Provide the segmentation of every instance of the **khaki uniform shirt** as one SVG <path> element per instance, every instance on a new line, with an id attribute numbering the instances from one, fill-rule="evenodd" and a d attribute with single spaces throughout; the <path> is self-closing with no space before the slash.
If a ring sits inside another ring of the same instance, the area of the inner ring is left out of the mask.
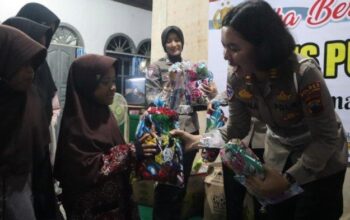
<path id="1" fill-rule="evenodd" d="M 166 58 L 162 58 L 156 62 L 152 63 L 148 68 L 146 75 L 146 97 L 148 104 L 151 104 L 156 98 L 160 96 L 166 98 L 164 97 L 169 97 L 172 91 L 170 83 L 169 74 L 168 69 L 173 63 Z M 198 116 L 196 112 L 194 112 L 186 115 L 182 113 L 179 117 L 180 130 L 181 129 L 191 133 L 199 131 L 199 127 Z"/>
<path id="2" fill-rule="evenodd" d="M 251 119 L 250 131 L 249 129 L 248 135 L 244 137 L 241 141 L 247 146 L 251 146 L 252 149 L 263 149 L 264 147 L 266 131 L 266 124 L 253 117 Z M 228 104 L 228 99 L 226 89 L 225 91 L 217 95 L 214 99 L 214 100 L 218 100 L 220 101 L 222 106 L 227 106 Z M 232 69 L 227 70 L 232 72 Z"/>
<path id="3" fill-rule="evenodd" d="M 333 102 L 318 65 L 314 60 L 299 58 L 299 69 L 294 75 L 294 80 L 282 82 L 279 78 L 269 79 L 267 83 L 259 86 L 255 83 L 235 74 L 229 74 L 227 89 L 229 101 L 229 121 L 220 131 L 225 141 L 235 138 L 244 138 L 249 130 L 252 116 L 267 124 L 267 134 L 265 142 L 265 151 L 264 158 L 267 165 L 282 172 L 288 157 L 294 164 L 286 171 L 292 175 L 300 185 L 333 174 L 346 168 L 347 158 L 347 151 L 345 135 L 340 121 L 337 117 L 333 106 Z"/>

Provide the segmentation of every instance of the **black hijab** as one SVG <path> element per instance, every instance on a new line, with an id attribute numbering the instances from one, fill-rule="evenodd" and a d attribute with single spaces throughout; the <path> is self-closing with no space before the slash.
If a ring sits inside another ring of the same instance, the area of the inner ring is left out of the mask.
<path id="1" fill-rule="evenodd" d="M 27 3 L 27 4 L 23 6 L 17 14 L 16 16 L 19 17 L 23 17 L 44 25 L 51 27 L 52 23 L 54 26 L 51 35 L 48 36 L 46 48 L 47 46 L 47 49 L 51 41 L 53 35 L 57 29 L 60 23 L 60 19 L 49 9 L 43 5 L 42 5 L 38 3 Z"/>
<path id="2" fill-rule="evenodd" d="M 163 31 L 161 37 L 162 45 L 165 52 L 166 52 L 169 59 L 172 63 L 179 62 L 183 61 L 182 60 L 181 55 L 179 56 L 169 56 L 166 49 L 166 44 L 168 37 L 170 33 L 175 33 L 179 38 L 182 44 L 182 50 L 184 47 L 184 38 L 182 30 L 179 27 L 175 26 L 167 26 Z"/>
<path id="3" fill-rule="evenodd" d="M 35 76 L 34 80 L 34 84 L 38 88 L 39 94 L 42 100 L 43 101 L 48 123 L 50 123 L 52 116 L 52 99 L 56 93 L 57 89 L 55 84 L 49 67 L 47 62 L 45 61 L 38 69 Z M 51 27 L 51 25 L 55 25 L 54 26 L 51 32 L 48 36 L 46 40 L 46 47 L 48 48 L 50 44 L 53 35 L 59 26 L 60 20 L 53 12 L 46 7 L 38 3 L 28 3 L 22 7 L 16 16 L 19 17 L 23 17 L 44 25 Z"/>
<path id="4" fill-rule="evenodd" d="M 45 146 L 35 146 L 33 149 L 32 187 L 34 206 L 37 219 L 55 219 L 56 213 L 56 199 L 53 186 L 52 167 L 49 160 L 48 141 Z M 51 36 L 51 29 L 46 26 L 25 18 L 19 17 L 13 17 L 6 20 L 4 23 L 22 31 L 39 43 L 43 39 L 41 38 Z M 40 120 L 45 130 L 42 132 L 48 133 L 48 122 L 44 123 L 45 119 L 45 111 L 39 108 L 40 104 L 43 105 L 43 103 L 39 103 L 34 105 L 36 108 L 28 112 L 34 115 L 35 120 Z M 36 94 L 36 101 L 40 102 L 38 94 Z M 35 114 L 40 114 L 44 119 L 38 119 L 39 117 Z M 29 105 L 33 103 L 33 101 L 29 101 Z M 23 108 L 14 108 L 18 110 Z M 19 116 L 16 120 L 20 120 Z M 29 119 L 22 119 L 26 121 Z M 13 123 L 18 123 L 14 121 Z M 36 92 L 37 88 L 35 88 Z"/>
<path id="5" fill-rule="evenodd" d="M 55 176 L 62 184 L 65 189 L 74 187 L 76 189 L 85 189 L 95 184 L 103 176 L 100 171 L 102 164 L 102 155 L 108 152 L 109 149 L 119 144 L 124 144 L 125 142 L 120 132 L 116 121 L 108 106 L 102 105 L 97 103 L 94 98 L 94 92 L 98 85 L 99 81 L 107 72 L 109 68 L 115 66 L 116 60 L 110 57 L 90 54 L 80 57 L 73 62 L 70 68 L 67 84 L 66 101 L 63 113 L 58 141 L 54 172 Z"/>

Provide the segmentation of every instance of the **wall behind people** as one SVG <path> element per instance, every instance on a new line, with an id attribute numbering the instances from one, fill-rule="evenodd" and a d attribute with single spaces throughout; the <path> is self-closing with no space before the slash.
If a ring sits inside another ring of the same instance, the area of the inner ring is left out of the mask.
<path id="1" fill-rule="evenodd" d="M 80 33 L 84 41 L 85 51 L 91 53 L 104 54 L 104 48 L 108 38 L 115 33 L 123 33 L 129 36 L 137 46 L 139 42 L 150 37 L 151 33 L 152 12 L 123 4 L 109 0 L 88 0 L 76 0 L 72 1 L 68 0 L 17 0 L 13 1 L 7 0 L 0 0 L 0 21 L 3 21 L 12 16 L 15 16 L 21 7 L 27 3 L 32 2 L 37 2 L 46 6 L 61 18 L 61 22 L 68 23 L 77 29 Z"/>
<path id="2" fill-rule="evenodd" d="M 152 49 L 151 60 L 154 61 L 164 56 L 164 50 L 161 43 L 161 34 L 165 27 L 172 25 L 179 26 L 182 30 L 185 38 L 184 47 L 182 54 L 183 57 L 192 61 L 207 61 L 208 53 L 208 23 L 207 19 L 208 15 L 208 2 L 201 0 L 178 0 L 174 1 L 170 0 L 153 0 L 152 21 Z"/>

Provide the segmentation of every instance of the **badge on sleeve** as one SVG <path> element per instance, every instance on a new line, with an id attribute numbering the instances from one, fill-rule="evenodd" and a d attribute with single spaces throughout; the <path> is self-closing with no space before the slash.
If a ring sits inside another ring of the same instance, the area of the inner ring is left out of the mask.
<path id="1" fill-rule="evenodd" d="M 231 100 L 232 99 L 234 95 L 234 91 L 230 85 L 227 85 L 226 91 L 228 99 L 229 100 Z"/>
<path id="2" fill-rule="evenodd" d="M 253 94 L 249 91 L 244 88 L 242 90 L 241 88 L 239 92 L 238 93 L 239 97 L 243 99 L 251 99 L 253 96 Z"/>
<path id="3" fill-rule="evenodd" d="M 286 102 L 290 100 L 291 99 L 291 95 L 286 92 L 282 90 L 283 91 L 280 91 L 276 98 L 277 98 L 277 101 L 282 102 Z"/>
<path id="4" fill-rule="evenodd" d="M 300 94 L 303 101 L 306 105 L 306 107 L 307 111 L 311 114 L 317 114 L 323 111 L 323 106 L 321 96 L 321 83 L 319 82 L 315 82 L 308 85 L 304 88 L 301 90 Z"/>

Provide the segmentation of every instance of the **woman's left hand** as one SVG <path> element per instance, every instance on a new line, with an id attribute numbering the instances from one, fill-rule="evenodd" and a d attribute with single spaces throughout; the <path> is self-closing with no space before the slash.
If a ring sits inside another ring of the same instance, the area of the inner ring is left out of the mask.
<path id="1" fill-rule="evenodd" d="M 217 94 L 218 93 L 216 85 L 214 82 L 210 82 L 207 86 L 207 84 L 202 83 L 200 88 L 202 92 L 203 91 L 210 99 L 213 99 Z"/>
<path id="2" fill-rule="evenodd" d="M 264 166 L 265 172 L 265 179 L 263 180 L 256 176 L 253 176 L 247 177 L 246 182 L 247 188 L 257 195 L 264 197 L 270 197 L 275 196 L 282 193 L 287 190 L 290 186 L 290 185 L 286 178 L 281 174 L 277 171 L 273 169 L 266 166 Z"/>

